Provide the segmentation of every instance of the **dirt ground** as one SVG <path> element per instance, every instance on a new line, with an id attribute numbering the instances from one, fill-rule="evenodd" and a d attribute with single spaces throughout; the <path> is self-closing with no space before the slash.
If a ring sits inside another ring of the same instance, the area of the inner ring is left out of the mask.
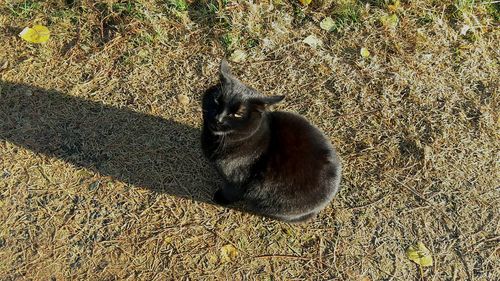
<path id="1" fill-rule="evenodd" d="M 500 280 L 499 102 L 500 14 L 498 1 L 445 1 L 323 0 L 304 7 L 297 1 L 192 1 L 176 0 L 106 1 L 74 0 L 24 1 L 0 0 L 0 280 L 445 280 Z M 292 225 L 213 205 L 210 198 L 221 182 L 201 155 L 199 139 L 201 122 L 200 98 L 204 90 L 218 81 L 217 68 L 222 57 L 230 57 L 233 70 L 243 81 L 268 95 L 286 94 L 286 99 L 274 109 L 301 113 L 326 133 L 342 158 L 344 168 L 340 194 L 317 218 L 307 224 Z M 422 270 L 406 257 L 405 250 L 418 241 L 426 244 L 435 262 Z M 51 37 L 46 44 L 30 44 L 17 36 L 24 27 L 42 23 L 51 30 Z M 186 95 L 190 102 L 179 102 L 178 95 Z M 361 56 L 361 47 L 370 52 Z M 333 18 L 327 27 L 325 17 Z"/>

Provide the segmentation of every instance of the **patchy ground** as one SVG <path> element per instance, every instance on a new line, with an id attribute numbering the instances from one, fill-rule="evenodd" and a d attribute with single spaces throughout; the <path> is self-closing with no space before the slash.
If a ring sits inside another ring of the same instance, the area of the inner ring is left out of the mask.
<path id="1" fill-rule="evenodd" d="M 80 0 L 22 1 L 6 0 L 0 6 L 0 208 L 0 279 L 69 280 L 416 280 L 500 280 L 499 237 L 499 69 L 499 1 L 458 0 L 454 1 L 421 0 L 394 2 L 379 0 L 315 0 L 305 9 L 296 1 L 187 1 L 100 1 Z M 325 131 L 343 159 L 344 173 L 340 195 L 318 218 L 306 225 L 290 225 L 215 206 L 209 199 L 220 182 L 201 156 L 198 140 L 201 120 L 200 99 L 203 90 L 217 81 L 217 65 L 224 55 L 238 61 L 232 68 L 244 81 L 267 94 L 287 94 L 286 100 L 276 109 L 299 112 Z M 421 270 L 404 255 L 408 246 L 420 240 L 431 250 L 435 265 Z M 28 43 L 16 36 L 25 26 L 43 23 L 53 32 L 49 41 L 41 46 Z M 177 100 L 180 93 L 191 100 L 185 105 Z M 314 43 L 302 43 L 311 34 Z"/>

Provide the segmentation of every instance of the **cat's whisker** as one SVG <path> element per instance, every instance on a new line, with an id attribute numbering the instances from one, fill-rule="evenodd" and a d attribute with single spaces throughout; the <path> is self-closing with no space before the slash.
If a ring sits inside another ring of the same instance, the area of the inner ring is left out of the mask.
<path id="1" fill-rule="evenodd" d="M 219 143 L 217 147 L 214 151 L 212 155 L 212 157 L 216 156 L 219 152 L 220 153 L 225 145 L 226 135 L 219 135 L 221 136 L 221 140 L 220 138 Z"/>
<path id="2" fill-rule="evenodd" d="M 214 131 L 213 134 L 217 136 L 226 136 L 232 133 L 233 131 L 231 130 L 229 131 Z"/>

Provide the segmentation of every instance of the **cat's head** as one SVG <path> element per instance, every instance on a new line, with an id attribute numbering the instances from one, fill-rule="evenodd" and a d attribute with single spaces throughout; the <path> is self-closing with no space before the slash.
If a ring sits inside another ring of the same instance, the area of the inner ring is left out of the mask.
<path id="1" fill-rule="evenodd" d="M 266 110 L 266 106 L 275 104 L 282 100 L 285 96 L 264 96 L 251 87 L 247 86 L 233 76 L 226 60 L 222 60 L 219 71 L 220 79 L 220 84 L 205 94 L 203 104 L 205 124 L 216 135 L 225 135 L 239 137 L 243 138 L 254 133 L 259 127 L 262 121 L 263 116 Z"/>

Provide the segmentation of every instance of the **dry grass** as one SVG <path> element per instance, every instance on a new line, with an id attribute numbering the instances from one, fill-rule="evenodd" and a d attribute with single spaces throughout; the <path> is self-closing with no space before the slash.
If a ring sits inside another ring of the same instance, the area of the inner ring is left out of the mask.
<path id="1" fill-rule="evenodd" d="M 384 1 L 315 1 L 307 10 L 289 1 L 253 4 L 242 1 L 57 1 L 5 1 L 0 10 L 0 280 L 111 280 L 115 279 L 170 280 L 467 280 L 499 280 L 499 238 L 499 59 L 499 7 L 485 1 L 403 1 L 396 29 L 382 27 L 379 18 L 389 12 Z M 246 50 L 247 60 L 233 66 L 240 78 L 267 94 L 286 94 L 288 99 L 277 108 L 301 113 L 326 132 L 344 160 L 344 176 L 340 195 L 317 219 L 306 225 L 290 225 L 211 205 L 210 198 L 219 181 L 201 156 L 198 138 L 201 118 L 199 101 L 203 90 L 216 81 L 218 61 L 235 50 Z M 405 257 L 404 251 L 414 241 L 422 241 L 431 249 L 436 263 L 420 276 L 418 268 Z M 30 45 L 16 36 L 24 26 L 36 23 L 46 24 L 54 34 L 46 45 Z M 331 14 L 338 24 L 332 33 L 320 29 L 318 21 Z M 236 259 L 224 261 L 220 249 L 229 243 L 239 250 Z M 324 46 L 314 49 L 301 42 L 311 33 L 322 39 Z M 187 106 L 180 106 L 174 97 L 182 93 L 192 100 Z M 368 47 L 371 58 L 361 59 L 359 48 Z M 473 27 L 464 35 L 459 34 L 465 23 Z"/>

